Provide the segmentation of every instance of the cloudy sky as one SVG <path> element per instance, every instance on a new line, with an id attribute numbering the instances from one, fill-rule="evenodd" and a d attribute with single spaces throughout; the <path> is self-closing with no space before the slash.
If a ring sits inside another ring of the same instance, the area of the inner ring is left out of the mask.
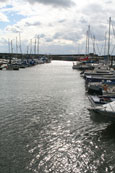
<path id="1" fill-rule="evenodd" d="M 108 36 L 108 29 L 109 17 L 111 16 L 112 20 L 111 35 L 111 53 L 114 53 L 114 35 L 112 31 L 114 31 L 115 23 L 115 1 L 111 0 L 99 0 L 101 1 L 93 0 L 0 0 L 0 52 L 9 52 L 9 46 L 12 41 L 13 52 L 20 52 L 19 45 L 19 34 L 21 39 L 22 52 L 25 53 L 32 48 L 31 52 L 34 52 L 35 44 L 37 45 L 39 39 L 39 49 L 40 53 L 55 54 L 83 53 L 85 53 L 86 47 L 86 33 L 88 29 L 88 25 L 90 25 L 90 37 L 95 36 L 95 51 L 99 54 L 103 54 L 105 50 L 105 32 L 106 34 L 106 40 Z M 90 48 L 90 52 L 93 52 L 93 47 L 94 39 L 90 38 L 89 41 Z M 16 39 L 17 41 L 18 49 L 16 49 Z"/>

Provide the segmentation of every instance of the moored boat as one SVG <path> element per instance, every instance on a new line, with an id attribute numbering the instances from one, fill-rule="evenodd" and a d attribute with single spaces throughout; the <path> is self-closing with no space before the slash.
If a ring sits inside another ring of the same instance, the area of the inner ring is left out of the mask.
<path id="1" fill-rule="evenodd" d="M 108 103 L 101 106 L 93 106 L 87 109 L 91 112 L 96 113 L 95 115 L 98 117 L 102 116 L 100 117 L 103 118 L 104 118 L 109 121 L 115 122 L 115 101 Z"/>
<path id="2" fill-rule="evenodd" d="M 15 64 L 9 64 L 6 66 L 6 70 L 19 70 L 19 65 Z"/>
<path id="3" fill-rule="evenodd" d="M 101 96 L 103 95 L 96 96 L 98 95 L 92 95 L 87 97 L 89 98 L 89 99 L 91 103 L 93 102 L 95 104 L 99 104 L 99 105 L 108 103 L 114 101 L 115 101 L 115 95 L 107 95 L 109 96 L 105 95 Z"/>

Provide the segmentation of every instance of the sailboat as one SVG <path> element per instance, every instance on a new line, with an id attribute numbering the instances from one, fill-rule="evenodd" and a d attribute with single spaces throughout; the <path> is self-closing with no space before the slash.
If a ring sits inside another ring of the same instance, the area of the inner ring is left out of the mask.
<path id="1" fill-rule="evenodd" d="M 84 75 L 86 79 L 87 83 L 90 82 L 98 82 L 110 80 L 110 81 L 115 82 L 115 74 L 113 69 L 111 68 L 110 67 L 110 62 L 112 67 L 112 62 L 109 61 L 111 61 L 110 56 L 110 32 L 111 26 L 110 28 L 111 24 L 111 16 L 109 19 L 109 28 L 108 43 L 108 52 L 106 57 L 105 62 L 103 65 L 102 63 L 100 67 L 99 65 L 95 70 L 91 72 L 92 71 L 85 72 Z"/>
<path id="2" fill-rule="evenodd" d="M 79 58 L 79 62 L 74 63 L 73 61 L 73 65 L 72 68 L 75 69 L 86 71 L 84 70 L 91 70 L 95 68 L 91 65 L 91 62 L 90 64 L 91 58 L 90 60 L 88 56 L 87 56 L 89 53 L 89 40 L 90 26 L 88 26 L 88 31 L 86 33 L 86 53 L 85 57 Z"/>
<path id="3" fill-rule="evenodd" d="M 87 109 L 90 111 L 96 113 L 97 117 L 101 117 L 100 116 L 104 118 L 105 120 L 106 118 L 111 121 L 115 121 L 115 101 L 111 101 L 113 100 L 112 99 L 114 100 L 114 97 L 108 97 L 112 100 L 108 100 L 113 102 L 111 102 L 107 103 L 101 106 L 95 106 L 97 105 L 93 102 L 95 101 L 91 101 L 94 99 L 97 102 L 101 102 L 97 100 L 100 98 L 95 96 L 94 95 L 93 99 L 90 100 L 92 105 L 90 108 Z M 90 76 L 88 77 L 87 75 L 86 80 L 87 84 L 89 82 L 100 82 L 104 81 L 115 82 L 115 76 L 113 72 L 113 75 L 109 75 L 103 76 L 102 75 L 96 76 Z M 109 66 L 110 64 L 110 32 L 111 16 L 109 19 L 109 29 L 108 44 L 108 55 L 106 61 L 106 65 Z"/>

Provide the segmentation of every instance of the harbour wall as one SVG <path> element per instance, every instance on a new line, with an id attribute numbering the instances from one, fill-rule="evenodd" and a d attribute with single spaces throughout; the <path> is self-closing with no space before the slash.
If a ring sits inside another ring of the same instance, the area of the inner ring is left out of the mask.
<path id="1" fill-rule="evenodd" d="M 72 61 L 76 61 L 80 59 L 81 57 L 83 58 L 87 56 L 93 59 L 98 60 L 102 60 L 106 57 L 104 56 L 99 56 L 96 54 L 90 53 L 92 54 L 87 55 L 83 54 L 54 54 L 56 55 L 48 54 L 23 54 L 17 53 L 19 54 L 15 53 L 0 53 L 0 59 L 4 59 L 15 58 L 20 58 L 18 59 L 24 58 L 28 59 L 29 58 L 33 58 L 37 59 L 45 56 L 46 57 L 49 59 L 56 60 Z M 111 55 L 113 56 L 110 56 L 110 59 L 115 60 L 115 55 Z"/>

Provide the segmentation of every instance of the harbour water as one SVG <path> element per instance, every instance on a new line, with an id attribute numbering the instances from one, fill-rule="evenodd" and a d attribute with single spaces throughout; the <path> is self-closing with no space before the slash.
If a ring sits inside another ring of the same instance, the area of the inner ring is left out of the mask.
<path id="1" fill-rule="evenodd" d="M 86 173 L 111 173 L 115 172 L 115 125 L 92 120 L 88 111 L 87 108 L 90 104 L 87 97 L 85 90 L 84 80 L 80 76 L 80 72 L 72 69 L 72 62 L 54 61 L 52 63 L 40 65 L 30 68 L 22 69 L 18 71 L 0 71 L 0 173 Z"/>

